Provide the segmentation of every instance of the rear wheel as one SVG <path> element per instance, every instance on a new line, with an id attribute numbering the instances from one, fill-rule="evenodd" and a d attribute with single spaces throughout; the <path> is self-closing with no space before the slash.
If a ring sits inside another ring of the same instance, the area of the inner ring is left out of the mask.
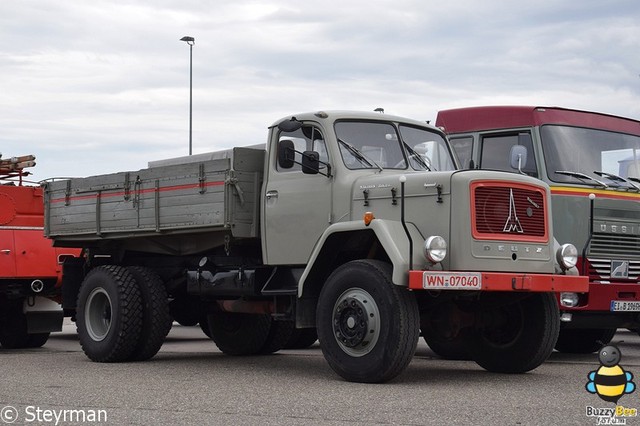
<path id="1" fill-rule="evenodd" d="M 421 330 L 425 341 L 432 351 L 442 358 L 450 360 L 470 360 L 470 355 L 467 346 L 467 330 L 462 327 L 462 314 L 459 308 L 453 303 L 442 303 L 433 307 L 421 317 Z"/>
<path id="2" fill-rule="evenodd" d="M 252 355 L 260 353 L 265 346 L 268 338 L 271 325 L 271 315 L 259 314 L 231 313 L 220 311 L 208 315 L 208 329 L 211 334 L 211 338 L 222 352 L 229 355 Z"/>
<path id="3" fill-rule="evenodd" d="M 585 354 L 596 352 L 611 341 L 618 329 L 612 329 L 561 329 L 559 335 L 555 348 L 557 350 L 564 353 Z"/>
<path id="4" fill-rule="evenodd" d="M 346 380 L 366 383 L 383 382 L 393 379 L 405 369 L 413 357 L 419 336 L 419 314 L 416 302 L 411 293 L 405 288 L 394 285 L 391 280 L 391 265 L 380 261 L 370 260 L 356 260 L 343 265 L 334 271 L 325 283 L 319 298 L 317 310 L 317 330 L 324 356 L 332 369 Z"/>
<path id="5" fill-rule="evenodd" d="M 142 327 L 139 339 L 133 352 L 130 357 L 131 360 L 140 361 L 152 358 L 159 350 L 172 326 L 172 318 L 169 309 L 167 292 L 161 279 L 154 271 L 148 268 L 140 267 L 129 267 L 128 270 L 134 278 L 140 291 L 143 309 Z"/>
<path id="6" fill-rule="evenodd" d="M 18 300 L 9 300 L 3 305 L 0 319 L 0 343 L 4 349 L 15 349 L 28 347 L 27 321 L 22 309 L 24 301 L 22 298 Z"/>
<path id="7" fill-rule="evenodd" d="M 264 345 L 259 352 L 265 354 L 270 354 L 283 349 L 290 339 L 294 329 L 294 325 L 293 321 L 277 321 L 272 319 L 268 336 Z"/>
<path id="8" fill-rule="evenodd" d="M 291 336 L 284 348 L 287 349 L 305 349 L 313 345 L 318 339 L 317 330 L 314 328 L 307 328 L 301 329 L 295 328 L 292 332 Z"/>
<path id="9" fill-rule="evenodd" d="M 558 305 L 555 297 L 548 293 L 538 293 L 519 300 L 511 301 L 507 298 L 497 299 L 495 303 L 487 304 L 477 314 L 477 327 L 470 333 L 469 344 L 469 350 L 473 359 L 482 367 L 489 371 L 504 373 L 523 373 L 536 368 L 544 362 L 552 352 L 558 336 L 560 324 Z"/>
<path id="10" fill-rule="evenodd" d="M 80 343 L 85 354 L 94 361 L 101 362 L 114 362 L 126 360 L 130 357 L 136 348 L 139 341 L 142 328 L 143 310 L 140 291 L 134 278 L 125 267 L 113 266 L 99 266 L 88 273 L 81 286 L 78 297 L 77 327 Z"/>
<path id="11" fill-rule="evenodd" d="M 47 342 L 50 335 L 50 333 L 39 333 L 35 334 L 29 334 L 27 340 L 26 347 L 31 348 L 37 348 L 41 347 Z"/>
<path id="12" fill-rule="evenodd" d="M 174 321 L 183 326 L 194 326 L 198 325 L 201 316 L 198 310 L 194 308 L 194 304 L 186 295 L 175 299 L 170 302 L 169 305 L 171 315 Z"/>

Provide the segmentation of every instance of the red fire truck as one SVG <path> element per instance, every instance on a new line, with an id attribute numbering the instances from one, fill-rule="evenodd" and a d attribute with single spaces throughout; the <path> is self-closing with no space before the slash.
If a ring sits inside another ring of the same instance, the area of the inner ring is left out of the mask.
<path id="1" fill-rule="evenodd" d="M 50 240 L 46 239 L 43 234 L 43 194 L 41 186 L 29 184 L 25 179 L 30 173 L 24 169 L 35 165 L 35 157 L 31 155 L 3 159 L 0 153 L 0 343 L 4 349 L 42 346 L 48 339 L 50 332 L 61 330 L 63 315 L 61 304 L 62 262 L 68 257 L 77 256 L 77 250 L 54 248 Z"/>

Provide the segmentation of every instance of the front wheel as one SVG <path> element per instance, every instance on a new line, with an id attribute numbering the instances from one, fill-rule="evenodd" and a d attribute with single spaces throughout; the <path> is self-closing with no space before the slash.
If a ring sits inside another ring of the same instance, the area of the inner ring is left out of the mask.
<path id="1" fill-rule="evenodd" d="M 470 334 L 469 343 L 469 350 L 472 358 L 482 367 L 489 371 L 503 373 L 522 373 L 535 369 L 545 361 L 551 353 L 557 340 L 560 326 L 559 310 L 556 299 L 551 293 L 539 293 L 530 295 L 525 298 L 511 301 L 509 297 L 498 297 L 477 312 L 476 327 Z"/>
<path id="2" fill-rule="evenodd" d="M 391 279 L 392 265 L 376 260 L 357 260 L 344 264 L 333 272 L 326 282 L 320 294 L 317 309 L 317 331 L 324 357 L 334 371 L 348 381 L 368 383 L 384 382 L 392 379 L 404 371 L 413 357 L 419 337 L 419 314 L 416 302 L 412 294 L 405 288 L 394 285 Z"/>
<path id="3" fill-rule="evenodd" d="M 616 327 L 611 329 L 561 329 L 555 348 L 560 352 L 578 354 L 586 354 L 596 352 L 611 341 L 617 331 Z"/>

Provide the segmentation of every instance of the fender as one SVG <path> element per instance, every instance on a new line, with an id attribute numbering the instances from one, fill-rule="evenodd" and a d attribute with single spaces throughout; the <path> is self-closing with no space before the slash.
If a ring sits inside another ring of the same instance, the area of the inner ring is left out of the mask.
<path id="1" fill-rule="evenodd" d="M 314 266 L 322 259 L 323 251 L 328 240 L 338 234 L 358 231 L 373 232 L 382 247 L 391 261 L 393 268 L 392 280 L 395 285 L 408 286 L 409 254 L 409 242 L 401 222 L 392 220 L 374 219 L 367 227 L 363 221 L 354 221 L 337 223 L 328 227 L 315 245 L 298 285 L 298 297 L 302 297 L 305 284 L 314 274 Z M 423 250 L 423 244 L 425 239 L 412 223 L 406 223 L 414 245 L 413 254 L 413 264 L 415 269 L 426 269 L 428 261 L 421 254 Z"/>

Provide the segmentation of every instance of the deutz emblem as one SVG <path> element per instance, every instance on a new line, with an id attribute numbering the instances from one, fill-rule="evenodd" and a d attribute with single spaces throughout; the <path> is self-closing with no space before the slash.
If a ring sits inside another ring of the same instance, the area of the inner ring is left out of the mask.
<path id="1" fill-rule="evenodd" d="M 611 275 L 610 273 L 611 278 L 621 278 L 625 279 L 629 278 L 629 261 L 623 260 L 612 260 L 611 263 Z"/>
<path id="2" fill-rule="evenodd" d="M 507 233 L 512 232 L 521 233 L 525 233 L 521 225 L 517 216 L 514 198 L 512 189 L 510 189 L 510 198 L 509 215 L 503 228 L 503 232 Z"/>

